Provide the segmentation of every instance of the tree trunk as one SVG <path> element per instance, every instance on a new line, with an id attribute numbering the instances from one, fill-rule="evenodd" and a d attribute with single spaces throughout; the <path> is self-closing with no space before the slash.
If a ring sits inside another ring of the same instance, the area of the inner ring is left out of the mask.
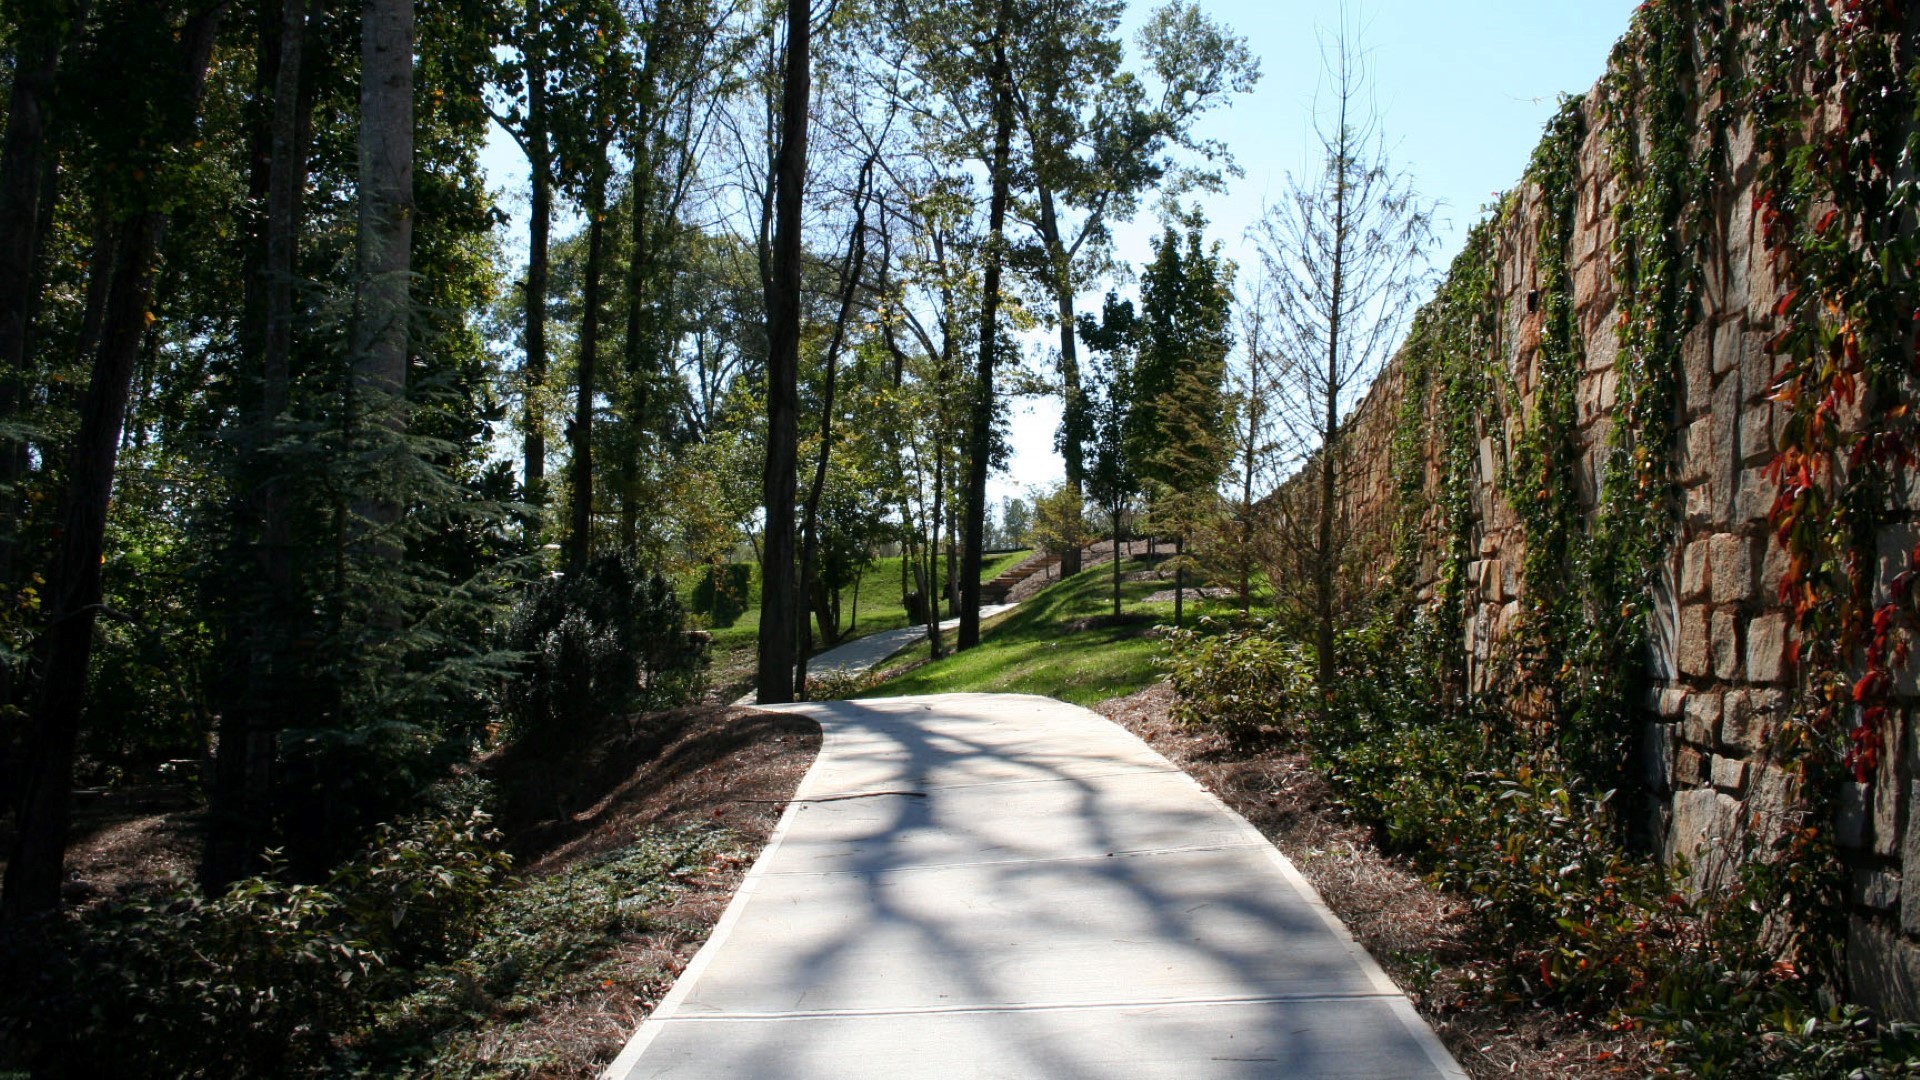
<path id="1" fill-rule="evenodd" d="M 807 129 L 811 78 L 810 35 L 811 4 L 806 0 L 793 0 L 787 11 L 787 44 L 783 82 L 779 148 L 772 176 L 775 204 L 775 226 L 766 301 L 769 344 L 767 367 L 768 450 L 763 477 L 766 538 L 763 559 L 763 594 L 758 642 L 757 691 L 761 704 L 792 700 L 796 645 L 796 616 L 794 508 L 797 493 L 798 411 L 797 371 L 799 363 L 802 205 L 807 163 Z"/>
<path id="2" fill-rule="evenodd" d="M 940 624 L 944 600 L 941 590 L 940 566 L 943 502 L 946 481 L 945 470 L 946 455 L 944 446 L 936 447 L 933 498 L 930 519 L 930 534 L 927 550 L 927 579 L 923 585 L 930 645 L 930 657 L 938 660 L 944 653 Z"/>
<path id="3" fill-rule="evenodd" d="M 145 210 L 124 221 L 113 267 L 96 269 L 113 275 L 101 341 L 82 406 L 67 481 L 62 528 L 47 589 L 48 622 L 38 646 L 41 673 L 21 787 L 17 829 L 0 898 L 0 913 L 10 921 L 52 911 L 59 903 L 71 799 L 72 769 L 83 710 L 94 623 L 103 597 L 101 572 L 108 508 L 132 384 L 151 305 L 154 263 L 166 225 L 165 214 Z M 224 3 L 193 16 L 181 33 L 182 87 L 196 116 Z"/>
<path id="4" fill-rule="evenodd" d="M 248 863 L 266 845 L 263 828 L 278 730 L 290 724 L 289 710 L 301 696 L 287 681 L 291 662 L 288 653 L 297 598 L 293 595 L 291 531 L 283 479 L 271 453 L 290 401 L 293 304 L 301 194 L 306 180 L 305 139 L 310 98 L 302 89 L 307 0 L 282 0 L 277 28 L 264 28 L 263 72 L 271 97 L 264 182 L 267 217 L 258 283 L 249 283 L 261 294 L 260 395 L 251 426 L 245 482 L 258 535 L 255 554 L 263 587 L 236 636 L 243 684 L 221 714 L 202 881 L 214 888 L 244 875 Z"/>
<path id="5" fill-rule="evenodd" d="M 1062 384 L 1063 415 L 1061 445 L 1065 483 L 1077 498 L 1085 498 L 1085 436 L 1087 405 L 1078 363 L 1074 286 L 1072 279 L 1070 257 L 1060 237 L 1053 193 L 1050 187 L 1039 185 L 1041 231 L 1050 270 L 1049 284 L 1054 295 L 1060 340 L 1059 370 Z M 1083 568 L 1082 549 L 1077 543 L 1062 554 L 1061 580 L 1080 572 Z"/>
<path id="6" fill-rule="evenodd" d="M 1340 173 L 1335 186 L 1334 230 L 1335 238 L 1332 262 L 1328 351 L 1324 386 L 1325 404 L 1324 425 L 1321 449 L 1320 504 L 1318 509 L 1315 570 L 1317 678 L 1323 721 L 1328 718 L 1336 675 L 1334 612 L 1334 542 L 1335 500 L 1338 489 L 1336 470 L 1340 432 L 1338 397 L 1340 386 L 1340 342 L 1345 280 L 1345 208 L 1347 164 L 1342 123 L 1343 140 L 1337 164 Z"/>
<path id="7" fill-rule="evenodd" d="M 642 83 L 635 106 L 629 198 L 630 210 L 630 250 L 625 279 L 625 323 L 623 364 L 630 397 L 624 402 L 625 419 L 631 430 L 629 437 L 619 442 L 617 452 L 622 456 L 612 471 L 619 490 L 621 548 L 630 554 L 637 550 L 639 515 L 637 497 L 650 420 L 652 380 L 656 369 L 653 350 L 655 328 L 649 306 L 649 278 L 654 269 L 651 216 L 651 163 L 648 143 L 653 81 L 656 77 L 656 47 L 662 29 L 657 23 L 647 29 L 644 56 L 638 76 Z"/>
<path id="8" fill-rule="evenodd" d="M 0 146 L 0 423 L 12 421 L 20 412 L 29 375 L 26 369 L 32 320 L 39 292 L 36 270 L 41 237 L 51 218 L 51 207 L 56 194 L 51 179 L 55 152 L 49 131 L 59 56 L 68 40 L 77 38 L 85 24 L 87 2 L 73 3 L 68 30 L 62 35 L 55 19 L 43 16 L 46 26 L 17 40 L 6 131 Z M 0 589 L 12 589 L 19 520 L 17 483 L 25 476 L 27 454 L 24 440 L 0 436 L 0 492 L 5 492 L 4 519 L 0 521 Z M 11 703 L 6 671 L 0 667 L 0 705 Z"/>
<path id="9" fill-rule="evenodd" d="M 993 440 L 994 388 L 1000 284 L 1005 256 L 1004 233 L 1011 186 L 1011 141 L 1014 117 L 1007 39 L 1012 15 L 1007 0 L 1001 0 L 996 9 L 991 71 L 994 117 L 994 144 L 990 166 L 992 189 L 989 211 L 988 250 L 983 282 L 978 371 L 973 397 L 967 461 L 965 519 L 960 576 L 958 649 L 965 650 L 980 643 L 980 607 L 986 488 Z"/>
<path id="10" fill-rule="evenodd" d="M 1239 587 L 1242 621 L 1250 620 L 1251 592 L 1251 574 L 1253 559 L 1254 517 L 1253 487 L 1258 456 L 1259 420 L 1262 412 L 1259 361 L 1254 352 L 1256 343 L 1248 341 L 1249 384 L 1248 419 L 1244 445 L 1240 534 L 1240 574 Z"/>
<path id="11" fill-rule="evenodd" d="M 1185 576 L 1184 545 L 1184 533 L 1176 534 L 1175 543 L 1175 603 L 1174 626 L 1177 630 L 1182 626 Z"/>
<path id="12" fill-rule="evenodd" d="M 414 14 L 411 0 L 365 0 L 362 13 L 360 110 L 360 187 L 357 232 L 357 289 L 353 333 L 353 388 L 357 418 L 369 437 L 386 443 L 386 453 L 396 452 L 407 428 L 404 407 L 409 339 L 411 246 L 414 215 L 413 189 L 414 137 L 413 76 Z M 373 549 L 379 559 L 397 560 L 402 552 L 391 536 L 381 536 L 399 522 L 402 503 L 388 476 L 370 477 L 376 490 L 356 509 L 374 534 Z"/>
<path id="13" fill-rule="evenodd" d="M 546 443 L 541 397 L 548 371 L 547 302 L 550 285 L 549 253 L 552 210 L 552 164 L 548 130 L 545 55 L 539 48 L 530 48 L 526 58 L 528 84 L 526 146 L 530 169 L 529 259 L 524 298 L 525 312 L 523 386 L 523 491 L 528 502 L 544 503 Z M 544 19 L 542 0 L 526 0 L 527 35 L 530 41 L 538 36 Z"/>
<path id="14" fill-rule="evenodd" d="M 850 635 L 857 628 L 857 624 L 860 595 L 864 574 L 855 577 L 851 609 L 849 615 L 845 633 Z"/>
<path id="15" fill-rule="evenodd" d="M 818 513 L 831 455 L 838 358 L 853 309 L 866 255 L 865 234 L 868 193 L 877 153 L 863 165 L 854 202 L 855 216 L 849 237 L 848 260 L 844 275 L 837 317 L 826 352 L 820 424 L 820 445 L 804 508 L 800 576 L 802 593 L 810 595 L 815 586 Z M 801 619 L 801 643 L 796 654 L 795 691 L 804 701 L 806 668 L 812 643 L 808 621 Z M 830 645 L 838 640 L 837 613 L 832 614 L 833 626 L 824 617 L 820 622 L 823 637 Z"/>
<path id="16" fill-rule="evenodd" d="M 567 562 L 569 573 L 583 573 L 592 555 L 592 514 L 594 487 L 592 452 L 592 426 L 599 345 L 602 281 L 604 276 L 608 146 L 597 148 L 593 175 L 589 180 L 586 209 L 589 216 L 588 249 L 583 278 L 583 309 L 578 349 L 575 412 L 567 433 L 571 451 L 570 476 L 570 521 L 567 545 Z"/>
<path id="17" fill-rule="evenodd" d="M 1112 514 L 1113 529 L 1112 588 L 1113 612 L 1116 619 L 1121 615 L 1121 565 L 1124 549 L 1122 541 L 1122 512 L 1116 508 Z"/>

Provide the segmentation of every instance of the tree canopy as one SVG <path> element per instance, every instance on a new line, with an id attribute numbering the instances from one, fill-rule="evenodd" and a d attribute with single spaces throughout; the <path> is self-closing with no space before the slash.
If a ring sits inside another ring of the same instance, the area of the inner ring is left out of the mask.
<path id="1" fill-rule="evenodd" d="M 953 611 L 973 644 L 982 549 L 1026 533 L 1024 502 L 991 521 L 986 478 L 1004 463 L 1010 398 L 1043 390 L 1062 396 L 1069 417 L 1060 442 L 1072 489 L 1117 516 L 1138 477 L 1197 494 L 1218 479 L 1228 271 L 1187 223 L 1157 244 L 1124 351 L 1079 317 L 1080 294 L 1128 281 L 1109 244 L 1111 228 L 1153 201 L 1217 183 L 1232 158 L 1195 135 L 1194 120 L 1252 86 L 1259 68 L 1238 36 L 1189 2 L 1167 3 L 1126 41 L 1120 2 L 1077 0 L 785 3 L 774 0 L 362 0 L 62 0 L 0 5 L 6 125 L 0 165 L 0 768 L 18 829 L 3 902 L 10 918 L 55 905 L 72 786 L 151 776 L 166 762 L 201 762 L 211 812 L 204 881 L 222 886 L 282 849 L 294 874 L 316 880 L 375 825 L 420 804 L 453 764 L 510 732 L 511 705 L 611 640 L 588 625 L 658 607 L 650 572 L 689 591 L 727 562 L 758 562 L 759 696 L 806 695 L 805 653 L 842 633 L 839 593 L 885 551 L 900 556 L 902 602 L 930 623 Z M 524 190 L 491 193 L 479 165 L 490 127 L 528 163 Z M 1158 425 L 1152 453 L 1108 439 L 1121 419 Z M 1080 340 L 1106 359 L 1083 371 Z M 596 585 L 533 587 L 558 575 Z"/>

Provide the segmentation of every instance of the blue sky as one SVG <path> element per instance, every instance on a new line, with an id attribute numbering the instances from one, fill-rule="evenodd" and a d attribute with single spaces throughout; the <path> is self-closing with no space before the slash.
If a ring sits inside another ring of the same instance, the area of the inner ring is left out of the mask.
<path id="1" fill-rule="evenodd" d="M 1636 0 L 1351 0 L 1201 0 L 1209 15 L 1244 36 L 1263 69 L 1257 89 L 1203 119 L 1198 133 L 1228 145 L 1244 175 L 1229 182 L 1227 192 L 1199 199 L 1228 256 L 1246 268 L 1257 262 L 1243 235 L 1265 204 L 1285 190 L 1288 175 L 1309 173 L 1317 167 L 1311 125 L 1316 92 L 1324 81 L 1320 39 L 1337 35 L 1343 5 L 1359 39 L 1392 161 L 1412 174 L 1418 191 L 1441 204 L 1437 267 L 1446 267 L 1486 205 L 1518 180 L 1561 95 L 1584 93 L 1600 77 L 1614 44 L 1628 26 Z M 1058 421 L 1058 403 L 1034 400 L 1015 409 L 1012 468 L 990 484 L 993 499 L 1022 494 L 1028 486 L 1059 483 L 1062 468 L 1051 444 Z M 1148 213 L 1115 232 L 1120 256 L 1136 266 L 1149 258 L 1148 241 L 1161 227 Z M 1129 28 L 1143 20 L 1151 5 L 1134 3 Z"/>
<path id="2" fill-rule="evenodd" d="M 1488 202 L 1517 181 L 1561 94 L 1583 93 L 1600 77 L 1613 44 L 1626 30 L 1636 0 L 1348 0 L 1201 0 L 1208 14 L 1243 35 L 1262 65 L 1257 90 L 1204 118 L 1198 133 L 1229 145 L 1243 173 L 1222 193 L 1199 200 L 1228 255 L 1246 267 L 1255 262 L 1242 236 L 1267 201 L 1283 192 L 1289 175 L 1312 171 L 1311 111 L 1323 76 L 1320 41 L 1337 33 L 1343 6 L 1360 42 L 1392 160 L 1413 175 L 1418 190 L 1441 203 L 1438 266 L 1445 267 Z M 1043 399 L 1015 406 L 1012 467 L 989 485 L 993 501 L 1060 481 L 1060 464 L 1052 446 L 1059 405 Z M 498 135 L 483 160 L 512 207 L 526 172 L 510 142 Z M 1140 221 L 1115 229 L 1119 255 L 1135 265 L 1143 263 L 1159 224 L 1146 212 Z M 1136 2 L 1128 17 L 1128 36 L 1153 5 Z M 508 250 L 524 244 L 516 223 Z"/>

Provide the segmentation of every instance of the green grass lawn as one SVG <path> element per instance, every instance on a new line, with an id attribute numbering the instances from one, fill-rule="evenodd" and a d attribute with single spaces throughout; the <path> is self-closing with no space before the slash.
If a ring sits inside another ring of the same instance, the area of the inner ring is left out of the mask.
<path id="1" fill-rule="evenodd" d="M 906 626 L 908 622 L 900 591 L 901 557 L 879 558 L 863 573 L 857 587 L 849 586 L 841 591 L 843 630 L 850 638 Z M 753 575 L 747 607 L 730 626 L 712 629 L 714 649 L 718 651 L 752 647 L 757 640 L 759 612 L 759 583 L 757 567 Z M 980 580 L 986 582 L 1025 559 L 1031 552 L 1020 551 L 985 557 Z M 690 582 L 684 591 L 691 592 Z"/>
<path id="2" fill-rule="evenodd" d="M 1162 637 L 1150 632 L 1156 623 L 1172 623 L 1173 603 L 1143 603 L 1143 597 L 1173 586 L 1171 580 L 1126 581 L 1121 585 L 1122 609 L 1129 621 L 1114 626 L 1099 618 L 1111 615 L 1111 567 L 1100 565 L 1042 592 L 1012 611 L 987 623 L 980 646 L 921 666 L 859 695 L 865 697 L 955 692 L 1010 692 L 1038 694 L 1084 705 L 1141 690 L 1160 676 L 1158 661 L 1166 646 Z M 1232 601 L 1198 601 L 1190 595 L 1184 613 L 1189 623 L 1203 614 L 1227 615 L 1237 612 Z M 1123 574 L 1150 568 L 1145 561 L 1127 561 L 1121 568 Z"/>

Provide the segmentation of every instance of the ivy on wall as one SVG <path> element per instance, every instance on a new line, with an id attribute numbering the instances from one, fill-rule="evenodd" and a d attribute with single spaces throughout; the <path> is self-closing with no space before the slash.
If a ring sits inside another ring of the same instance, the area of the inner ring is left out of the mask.
<path id="1" fill-rule="evenodd" d="M 1473 495 L 1477 475 L 1478 443 L 1493 402 L 1490 358 L 1498 338 L 1498 298 L 1495 288 L 1497 218 L 1475 225 L 1432 301 L 1418 313 L 1400 357 L 1404 385 L 1392 447 L 1396 492 L 1401 512 L 1395 544 L 1397 580 L 1403 591 L 1417 583 L 1426 558 L 1434 559 L 1434 586 L 1428 612 L 1443 640 L 1464 640 L 1467 573 L 1477 547 Z M 1464 653 L 1450 651 L 1436 658 L 1441 684 L 1452 696 L 1466 693 Z M 1430 499 L 1427 493 L 1429 455 L 1437 464 L 1436 492 Z"/>
<path id="2" fill-rule="evenodd" d="M 1915 322 L 1920 306 L 1915 219 L 1920 193 L 1914 174 L 1920 81 L 1900 4 L 1847 2 L 1840 9 L 1777 3 L 1742 5 L 1758 30 L 1753 94 L 1765 153 L 1756 201 L 1765 229 L 1766 248 L 1782 290 L 1772 312 L 1779 332 L 1766 344 L 1779 369 L 1771 398 L 1786 412 L 1778 454 L 1768 471 L 1779 487 L 1770 518 L 1788 561 L 1778 597 L 1793 617 L 1801 699 L 1782 749 L 1821 780 L 1842 769 L 1865 781 L 1885 751 L 1896 668 L 1906 660 L 1901 627 L 1914 625 L 1913 577 L 1920 549 L 1907 553 L 1884 600 L 1875 600 L 1880 530 L 1904 510 L 1919 447 L 1911 411 L 1916 370 Z M 1806 131 L 1805 116 L 1824 113 L 1816 131 Z"/>
<path id="3" fill-rule="evenodd" d="M 1539 196 L 1528 318 L 1537 318 L 1538 350 L 1501 491 L 1518 516 L 1525 543 L 1523 616 L 1506 641 L 1513 672 L 1504 689 L 1529 754 L 1549 754 L 1595 792 L 1622 785 L 1648 673 L 1649 627 L 1680 519 L 1676 463 L 1686 340 L 1702 319 L 1703 269 L 1716 252 L 1716 210 L 1730 182 L 1729 132 L 1751 124 L 1758 149 L 1754 204 L 1776 293 L 1771 308 L 1778 452 L 1765 475 L 1779 487 L 1769 521 L 1787 565 L 1777 598 L 1791 617 L 1796 705 L 1773 756 L 1802 774 L 1803 822 L 1773 859 L 1772 884 L 1784 902 L 1803 908 L 1802 930 L 1832 940 L 1838 926 L 1816 924 L 1842 907 L 1831 821 L 1837 780 L 1868 777 L 1887 753 L 1899 676 L 1920 611 L 1920 547 L 1889 549 L 1889 525 L 1909 522 L 1920 490 L 1916 320 L 1920 320 L 1920 63 L 1915 55 L 1920 16 L 1889 0 L 1652 0 L 1641 6 L 1591 104 L 1572 98 L 1548 126 L 1525 181 Z M 1404 585 L 1431 559 L 1430 610 L 1462 652 L 1444 658 L 1452 686 L 1464 664 L 1468 564 L 1475 555 L 1478 439 L 1505 430 L 1501 403 L 1522 401 L 1516 378 L 1500 361 L 1499 245 L 1520 205 L 1514 198 L 1476 231 L 1402 351 L 1403 395 L 1392 451 L 1401 512 L 1396 545 Z M 1580 389 L 1586 374 L 1571 251 L 1589 116 L 1604 134 L 1605 178 L 1612 193 L 1611 287 L 1619 309 L 1611 421 L 1589 492 L 1579 491 Z"/>

